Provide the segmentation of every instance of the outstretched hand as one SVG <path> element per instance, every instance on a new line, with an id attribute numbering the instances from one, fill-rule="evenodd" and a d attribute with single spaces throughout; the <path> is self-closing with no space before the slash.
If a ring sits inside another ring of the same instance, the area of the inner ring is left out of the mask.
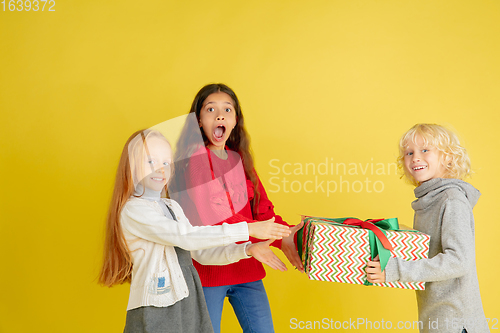
<path id="1" fill-rule="evenodd" d="M 249 235 L 256 238 L 261 239 L 270 239 L 274 240 L 277 239 L 281 239 L 290 235 L 290 231 L 289 227 L 278 223 L 274 223 L 275 219 L 273 216 L 271 219 L 265 221 L 249 223 L 248 226 Z"/>
<path id="2" fill-rule="evenodd" d="M 367 274 L 367 280 L 371 283 L 384 283 L 386 279 L 385 275 L 385 271 L 381 271 L 380 261 L 379 260 L 378 256 L 373 259 L 373 261 L 368 261 L 367 268 L 366 266 L 365 270 Z"/>
<path id="3" fill-rule="evenodd" d="M 295 226 L 290 228 L 291 234 L 287 237 L 283 238 L 282 243 L 281 249 L 291 264 L 299 270 L 300 272 L 304 273 L 304 268 L 301 259 L 298 254 L 294 241 L 294 236 L 297 231 L 303 226 L 303 221 Z"/>
<path id="4" fill-rule="evenodd" d="M 246 249 L 247 255 L 249 255 L 272 268 L 282 271 L 286 271 L 287 270 L 286 266 L 274 253 L 269 246 L 274 240 L 268 240 L 266 241 L 250 244 Z"/>

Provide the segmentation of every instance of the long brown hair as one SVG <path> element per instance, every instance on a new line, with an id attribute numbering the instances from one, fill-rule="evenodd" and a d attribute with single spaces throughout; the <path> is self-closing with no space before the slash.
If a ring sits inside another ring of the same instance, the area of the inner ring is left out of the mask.
<path id="1" fill-rule="evenodd" d="M 103 264 L 97 281 L 102 285 L 110 287 L 114 285 L 126 283 L 131 281 L 132 267 L 132 257 L 128 248 L 122 229 L 120 221 L 120 215 L 123 208 L 127 201 L 133 194 L 137 180 L 136 171 L 139 158 L 143 152 L 143 147 L 146 147 L 146 138 L 153 136 L 157 136 L 166 140 L 159 132 L 147 129 L 138 131 L 132 134 L 127 141 L 122 151 L 117 170 L 114 189 L 107 217 L 106 226 Z"/>
<path id="2" fill-rule="evenodd" d="M 187 122 L 181 134 L 181 140 L 178 141 L 175 160 L 179 163 L 183 163 L 182 168 L 178 168 L 185 170 L 189 161 L 189 154 L 193 152 L 190 145 L 196 143 L 196 136 L 194 135 L 199 133 L 200 129 L 197 124 L 200 120 L 200 113 L 205 100 L 210 94 L 221 92 L 225 93 L 231 97 L 234 102 L 236 117 L 236 125 L 232 131 L 226 143 L 227 147 L 238 153 L 241 157 L 246 177 L 253 183 L 255 189 L 255 193 L 252 205 L 252 211 L 255 217 L 257 213 L 260 196 L 258 189 L 258 181 L 250 146 L 250 137 L 244 126 L 244 119 L 239 100 L 233 90 L 226 85 L 221 83 L 205 85 L 196 95 L 191 106 L 190 113 L 196 114 L 197 123 Z M 202 137 L 206 147 L 210 142 L 203 130 L 201 130 Z M 177 181 L 183 177 L 176 177 Z"/>

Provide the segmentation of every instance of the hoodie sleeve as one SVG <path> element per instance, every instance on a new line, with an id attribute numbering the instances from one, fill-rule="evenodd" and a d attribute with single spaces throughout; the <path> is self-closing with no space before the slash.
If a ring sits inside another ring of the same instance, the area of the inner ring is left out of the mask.
<path id="1" fill-rule="evenodd" d="M 441 241 L 442 247 L 441 252 L 431 258 L 414 261 L 406 261 L 400 258 L 391 257 L 385 269 L 386 275 L 386 282 L 398 281 L 405 282 L 411 282 L 422 281 L 426 282 L 439 281 L 456 278 L 466 274 L 474 264 L 475 251 L 474 246 L 473 219 L 472 211 L 470 205 L 463 200 L 454 198 L 455 199 L 448 199 L 444 204 L 441 227 Z"/>

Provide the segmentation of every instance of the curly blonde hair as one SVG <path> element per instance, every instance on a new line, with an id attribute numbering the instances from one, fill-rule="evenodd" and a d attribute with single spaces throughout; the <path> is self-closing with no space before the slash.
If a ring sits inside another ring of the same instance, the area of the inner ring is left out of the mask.
<path id="1" fill-rule="evenodd" d="M 441 154 L 441 161 L 445 168 L 444 178 L 452 178 L 463 179 L 471 175 L 471 165 L 469 157 L 465 148 L 461 146 L 457 135 L 448 129 L 442 126 L 434 124 L 416 124 L 401 137 L 399 144 L 399 155 L 397 159 L 397 166 L 402 178 L 404 177 L 410 183 L 416 186 L 421 185 L 411 175 L 405 167 L 404 163 L 405 151 L 410 141 L 416 143 L 417 138 L 421 138 L 424 142 L 424 146 L 431 146 L 436 148 Z"/>

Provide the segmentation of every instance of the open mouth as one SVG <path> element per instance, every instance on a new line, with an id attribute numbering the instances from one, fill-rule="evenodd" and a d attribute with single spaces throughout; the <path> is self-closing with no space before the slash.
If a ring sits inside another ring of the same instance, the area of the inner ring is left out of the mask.
<path id="1" fill-rule="evenodd" d="M 426 168 L 426 166 L 417 166 L 412 169 L 415 171 L 417 171 L 422 170 Z"/>
<path id="2" fill-rule="evenodd" d="M 215 140 L 220 141 L 223 139 L 226 129 L 224 125 L 219 125 L 214 129 L 213 136 Z"/>

